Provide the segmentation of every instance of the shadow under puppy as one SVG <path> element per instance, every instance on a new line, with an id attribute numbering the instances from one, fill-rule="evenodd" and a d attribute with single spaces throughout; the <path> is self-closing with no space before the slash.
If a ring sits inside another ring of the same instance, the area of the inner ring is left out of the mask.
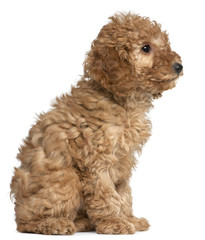
<path id="1" fill-rule="evenodd" d="M 40 115 L 38 121 L 32 127 L 17 156 L 21 163 L 20 167 L 16 168 L 11 184 L 11 193 L 15 198 L 15 207 L 17 227 L 17 231 L 50 234 L 72 234 L 78 231 L 90 231 L 95 229 L 97 233 L 118 234 L 132 234 L 136 231 L 148 230 L 149 225 L 146 219 L 133 217 L 131 190 L 129 184 L 132 169 L 136 163 L 134 152 L 140 153 L 143 146 L 149 138 L 151 129 L 151 123 L 147 116 L 148 111 L 152 106 L 153 99 L 161 96 L 161 92 L 175 87 L 176 81 L 182 72 L 181 58 L 171 50 L 167 34 L 161 31 L 160 25 L 137 15 L 120 13 L 110 18 L 110 22 L 102 28 L 98 36 L 93 42 L 84 64 L 84 74 L 77 87 L 73 87 L 70 95 L 66 94 L 58 98 L 50 111 Z"/>

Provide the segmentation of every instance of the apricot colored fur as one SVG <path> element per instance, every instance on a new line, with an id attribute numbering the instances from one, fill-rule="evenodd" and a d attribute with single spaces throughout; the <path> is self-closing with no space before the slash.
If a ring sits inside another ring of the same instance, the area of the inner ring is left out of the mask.
<path id="1" fill-rule="evenodd" d="M 173 88 L 179 75 L 172 67 L 175 62 L 181 63 L 180 57 L 171 50 L 166 32 L 162 32 L 160 26 L 155 22 L 137 15 L 120 13 L 110 18 L 110 22 L 102 28 L 98 36 L 93 42 L 84 64 L 84 74 L 77 86 L 72 88 L 71 94 L 66 94 L 57 99 L 50 111 L 40 115 L 36 124 L 32 127 L 17 156 L 21 163 L 20 167 L 16 168 L 11 184 L 11 193 L 15 199 L 15 207 L 17 227 L 17 231 L 50 234 L 72 234 L 78 231 L 91 231 L 95 229 L 97 233 L 118 234 L 132 234 L 136 232 L 149 229 L 149 224 L 146 219 L 133 217 L 131 190 L 129 184 L 132 168 L 136 165 L 135 152 L 140 153 L 143 146 L 149 138 L 151 129 L 151 123 L 147 116 L 154 98 L 160 97 L 163 91 Z M 147 53 L 142 51 L 143 45 L 149 45 L 152 50 Z"/>

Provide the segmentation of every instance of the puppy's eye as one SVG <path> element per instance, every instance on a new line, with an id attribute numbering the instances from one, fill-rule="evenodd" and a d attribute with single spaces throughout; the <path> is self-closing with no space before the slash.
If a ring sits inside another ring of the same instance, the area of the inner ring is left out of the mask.
<path id="1" fill-rule="evenodd" d="M 150 45 L 146 45 L 142 47 L 142 51 L 146 53 L 148 53 L 152 50 L 151 49 Z"/>

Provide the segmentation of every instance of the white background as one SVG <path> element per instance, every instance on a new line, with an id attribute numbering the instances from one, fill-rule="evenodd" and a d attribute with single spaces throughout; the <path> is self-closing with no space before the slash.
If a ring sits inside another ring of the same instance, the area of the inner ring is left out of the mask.
<path id="1" fill-rule="evenodd" d="M 13 1 L 0 1 L 0 159 L 1 163 L 0 172 L 0 224 L 1 228 L 0 239 L 49 239 L 68 238 L 68 236 L 48 236 L 29 234 L 19 234 L 15 229 L 13 205 L 9 197 L 9 186 L 14 167 L 19 165 L 15 158 L 20 144 L 35 120 L 35 113 L 49 110 L 51 100 L 65 92 L 69 91 L 71 84 L 75 85 L 83 69 L 82 65 L 85 56 L 85 52 L 89 50 L 91 42 L 97 35 L 102 26 L 107 23 L 107 18 L 118 11 L 132 11 L 143 16 L 148 16 L 162 24 L 162 28 L 168 30 L 173 50 L 181 55 L 184 67 L 184 76 L 180 79 L 176 88 L 165 93 L 163 97 L 155 102 L 155 108 L 151 112 L 153 127 L 153 135 L 146 145 L 140 158 L 137 170 L 133 172 L 132 185 L 134 203 L 133 208 L 136 216 L 145 217 L 150 221 L 151 227 L 149 231 L 127 236 L 98 235 L 94 233 L 77 233 L 69 238 L 76 239 L 155 239 L 159 240 L 188 239 L 205 239 L 205 199 L 204 195 L 205 173 L 205 123 L 204 104 L 205 78 L 204 74 L 205 62 L 205 40 L 204 27 L 205 19 L 203 1 L 155 0 L 97 1 L 82 0 L 69 1 L 19 0 Z"/>

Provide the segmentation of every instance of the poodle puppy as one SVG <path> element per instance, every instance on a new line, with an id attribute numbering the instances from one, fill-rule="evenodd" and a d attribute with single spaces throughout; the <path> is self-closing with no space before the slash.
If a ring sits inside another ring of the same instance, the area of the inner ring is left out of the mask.
<path id="1" fill-rule="evenodd" d="M 27 232 L 49 234 L 72 234 L 78 231 L 90 231 L 94 230 L 98 233 L 109 234 L 132 234 L 136 232 L 149 229 L 149 222 L 144 218 L 138 218 L 133 215 L 131 191 L 129 184 L 132 169 L 136 165 L 135 152 L 141 153 L 142 148 L 149 138 L 151 130 L 151 122 L 146 115 L 152 106 L 153 99 L 160 97 L 163 91 L 175 87 L 177 78 L 182 74 L 182 68 L 180 56 L 171 49 L 167 35 L 156 22 L 134 14 L 119 13 L 111 17 L 109 23 L 102 28 L 98 36 L 93 42 L 84 62 L 84 74 L 76 87 L 72 87 L 71 94 L 65 94 L 55 100 L 52 110 L 40 115 L 35 125 L 33 125 L 17 156 L 21 163 L 20 167 L 16 168 L 11 183 L 11 193 L 15 199 L 15 207 L 17 230 L 21 232 Z"/>

